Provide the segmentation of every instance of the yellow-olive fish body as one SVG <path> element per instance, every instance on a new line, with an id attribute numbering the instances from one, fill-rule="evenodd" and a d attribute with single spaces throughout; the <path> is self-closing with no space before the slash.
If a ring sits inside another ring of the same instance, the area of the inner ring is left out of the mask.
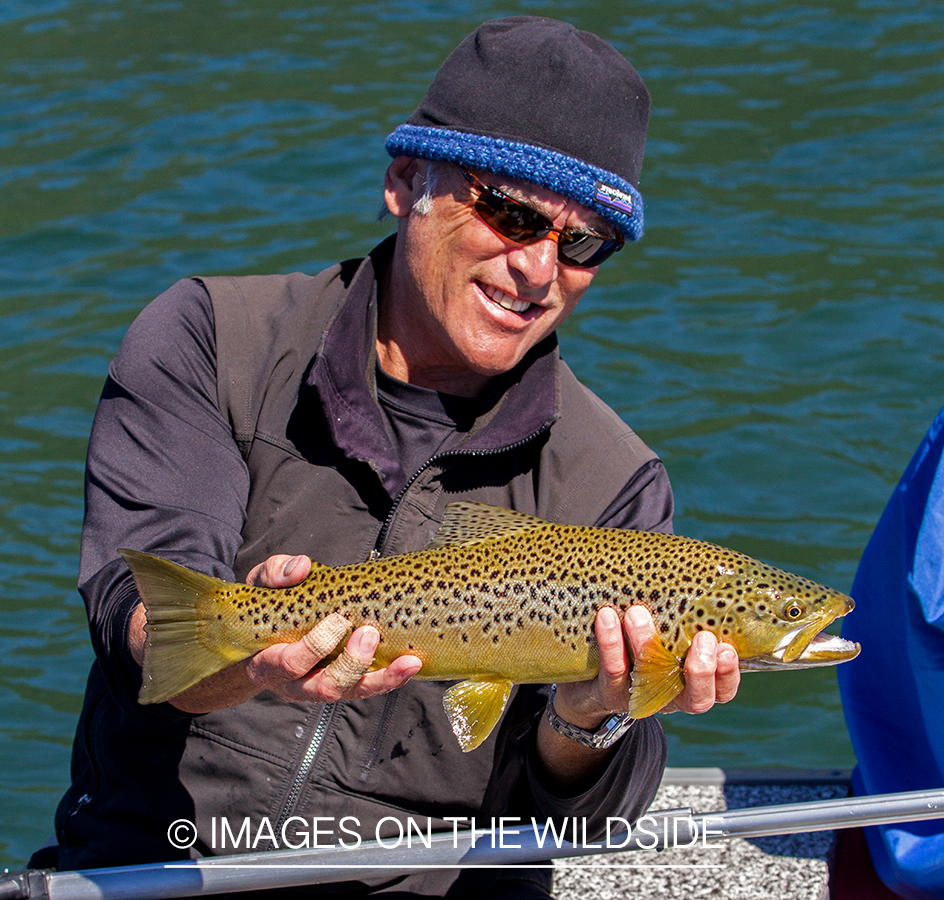
<path id="1" fill-rule="evenodd" d="M 123 550 L 147 611 L 147 640 L 140 702 L 167 701 L 215 672 L 277 642 L 296 641 L 330 613 L 341 613 L 353 626 L 374 625 L 382 635 L 373 667 L 385 666 L 399 655 L 412 654 L 424 661 L 418 679 L 461 682 L 447 690 L 444 704 L 463 750 L 479 746 L 500 718 L 513 684 L 580 681 L 594 678 L 600 666 L 593 625 L 598 609 L 643 604 L 651 611 L 660 638 L 634 660 L 630 713 L 638 719 L 658 711 L 684 688 L 683 665 L 692 636 L 705 629 L 737 648 L 743 670 L 831 665 L 856 656 L 859 646 L 821 631 L 853 608 L 852 598 L 727 549 L 676 535 L 553 524 L 528 515 L 477 503 L 451 503 L 435 540 L 422 551 L 334 568 L 315 564 L 307 580 L 292 589 L 268 589 L 227 582 L 197 573 L 150 554 Z"/>

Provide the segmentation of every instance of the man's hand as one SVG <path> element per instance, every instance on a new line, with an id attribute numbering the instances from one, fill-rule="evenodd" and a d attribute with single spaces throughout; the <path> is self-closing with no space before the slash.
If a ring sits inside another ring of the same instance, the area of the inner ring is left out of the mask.
<path id="1" fill-rule="evenodd" d="M 258 652 L 245 663 L 246 676 L 257 688 L 268 690 L 287 701 L 334 702 L 345 699 L 362 699 L 399 688 L 420 670 L 422 663 L 416 656 L 400 656 L 385 668 L 369 672 L 381 636 L 373 626 L 363 626 L 354 631 L 340 656 L 326 667 L 318 669 L 318 664 L 340 644 L 351 625 L 339 615 L 331 615 L 300 640 L 291 644 L 277 644 Z M 246 578 L 249 584 L 266 587 L 281 588 L 297 585 L 309 575 L 311 564 L 307 557 L 276 555 L 252 569 Z"/>
<path id="2" fill-rule="evenodd" d="M 373 626 L 364 626 L 354 631 L 341 654 L 326 667 L 317 665 L 336 648 L 350 629 L 350 622 L 338 615 L 331 615 L 297 642 L 276 644 L 207 678 L 169 701 L 173 706 L 187 713 L 197 714 L 238 705 L 263 690 L 268 690 L 287 701 L 334 702 L 344 699 L 361 699 L 399 688 L 421 669 L 422 661 L 414 656 L 400 656 L 385 668 L 369 672 L 380 637 Z M 306 556 L 275 555 L 252 569 L 247 577 L 247 583 L 260 587 L 283 588 L 297 585 L 308 576 L 312 564 Z M 138 665 L 143 665 L 146 636 L 144 629 L 146 618 L 143 604 L 139 603 L 132 616 L 129 628 L 129 648 Z"/>
<path id="3" fill-rule="evenodd" d="M 599 676 L 591 681 L 558 685 L 554 704 L 557 715 L 572 724 L 589 731 L 595 731 L 612 713 L 627 712 L 632 684 L 630 655 L 627 651 L 627 639 L 634 655 L 639 654 L 648 641 L 656 638 L 656 631 L 649 611 L 643 606 L 632 606 L 621 621 L 615 609 L 606 607 L 598 612 L 595 622 L 595 631 L 600 651 L 601 664 Z M 685 661 L 685 690 L 660 712 L 704 712 L 716 702 L 727 702 L 735 696 L 739 682 L 738 658 L 733 646 L 722 644 L 708 631 L 696 634 Z M 617 746 L 602 750 L 590 749 L 559 734 L 550 727 L 545 717 L 541 715 L 537 736 L 538 774 L 547 785 L 558 791 L 580 792 L 591 785 Z"/>
<path id="4" fill-rule="evenodd" d="M 595 630 L 600 650 L 601 666 L 599 676 L 593 681 L 558 685 L 555 708 L 558 715 L 575 725 L 592 730 L 613 712 L 626 712 L 632 683 L 630 659 L 624 639 L 624 631 L 634 655 L 640 654 L 648 641 L 658 639 L 650 612 L 644 606 L 632 606 L 627 611 L 621 624 L 617 612 L 611 608 L 604 608 L 596 615 Z M 737 653 L 731 645 L 719 642 L 711 632 L 703 631 L 695 635 L 685 661 L 685 690 L 659 712 L 673 712 L 704 713 L 716 703 L 726 703 L 736 695 L 740 678 Z"/>

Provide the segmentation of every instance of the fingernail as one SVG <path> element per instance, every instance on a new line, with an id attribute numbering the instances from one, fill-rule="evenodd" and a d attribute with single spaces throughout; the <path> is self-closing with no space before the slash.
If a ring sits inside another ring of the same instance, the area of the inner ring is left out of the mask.
<path id="1" fill-rule="evenodd" d="M 379 643 L 379 633 L 373 627 L 366 627 L 356 630 L 348 642 L 347 648 L 350 653 L 361 658 L 373 657 L 375 651 Z"/>
<path id="2" fill-rule="evenodd" d="M 404 672 L 404 678 L 410 678 L 417 674 L 422 668 L 422 662 L 417 663 L 407 668 Z"/>
<path id="3" fill-rule="evenodd" d="M 649 623 L 650 619 L 650 615 L 646 609 L 637 605 L 629 607 L 628 614 L 631 624 L 635 627 L 646 627 Z"/>
<path id="4" fill-rule="evenodd" d="M 282 574 L 286 577 L 290 576 L 294 569 L 300 564 L 302 557 L 300 556 L 293 556 L 287 560 L 283 567 Z"/>
<path id="5" fill-rule="evenodd" d="M 620 625 L 618 613 L 612 607 L 605 607 L 598 612 L 602 626 L 609 630 L 618 629 Z"/>
<path id="6" fill-rule="evenodd" d="M 727 666 L 734 666 L 736 656 L 733 650 L 729 648 L 724 648 L 719 651 L 718 658 L 718 663 Z"/>

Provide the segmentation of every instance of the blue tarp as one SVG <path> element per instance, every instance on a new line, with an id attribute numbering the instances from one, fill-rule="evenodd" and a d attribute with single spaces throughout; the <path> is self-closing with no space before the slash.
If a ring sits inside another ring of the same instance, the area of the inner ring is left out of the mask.
<path id="1" fill-rule="evenodd" d="M 852 778 L 856 795 L 944 788 L 944 463 L 944 412 L 942 408 L 896 488 L 864 552 L 852 589 L 857 608 L 844 621 L 842 636 L 862 644 L 861 656 L 837 669 L 846 720 L 858 763 Z M 877 874 L 891 890 L 910 900 L 944 899 L 944 820 L 867 828 L 866 836 Z"/>

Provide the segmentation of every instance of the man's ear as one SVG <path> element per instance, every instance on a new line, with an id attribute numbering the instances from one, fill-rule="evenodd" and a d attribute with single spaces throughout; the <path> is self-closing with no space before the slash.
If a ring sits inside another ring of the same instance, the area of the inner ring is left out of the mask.
<path id="1" fill-rule="evenodd" d="M 399 218 L 406 218 L 412 209 L 415 201 L 422 192 L 425 182 L 426 162 L 416 158 L 404 156 L 396 156 L 386 170 L 384 195 L 387 207 L 392 214 Z"/>

